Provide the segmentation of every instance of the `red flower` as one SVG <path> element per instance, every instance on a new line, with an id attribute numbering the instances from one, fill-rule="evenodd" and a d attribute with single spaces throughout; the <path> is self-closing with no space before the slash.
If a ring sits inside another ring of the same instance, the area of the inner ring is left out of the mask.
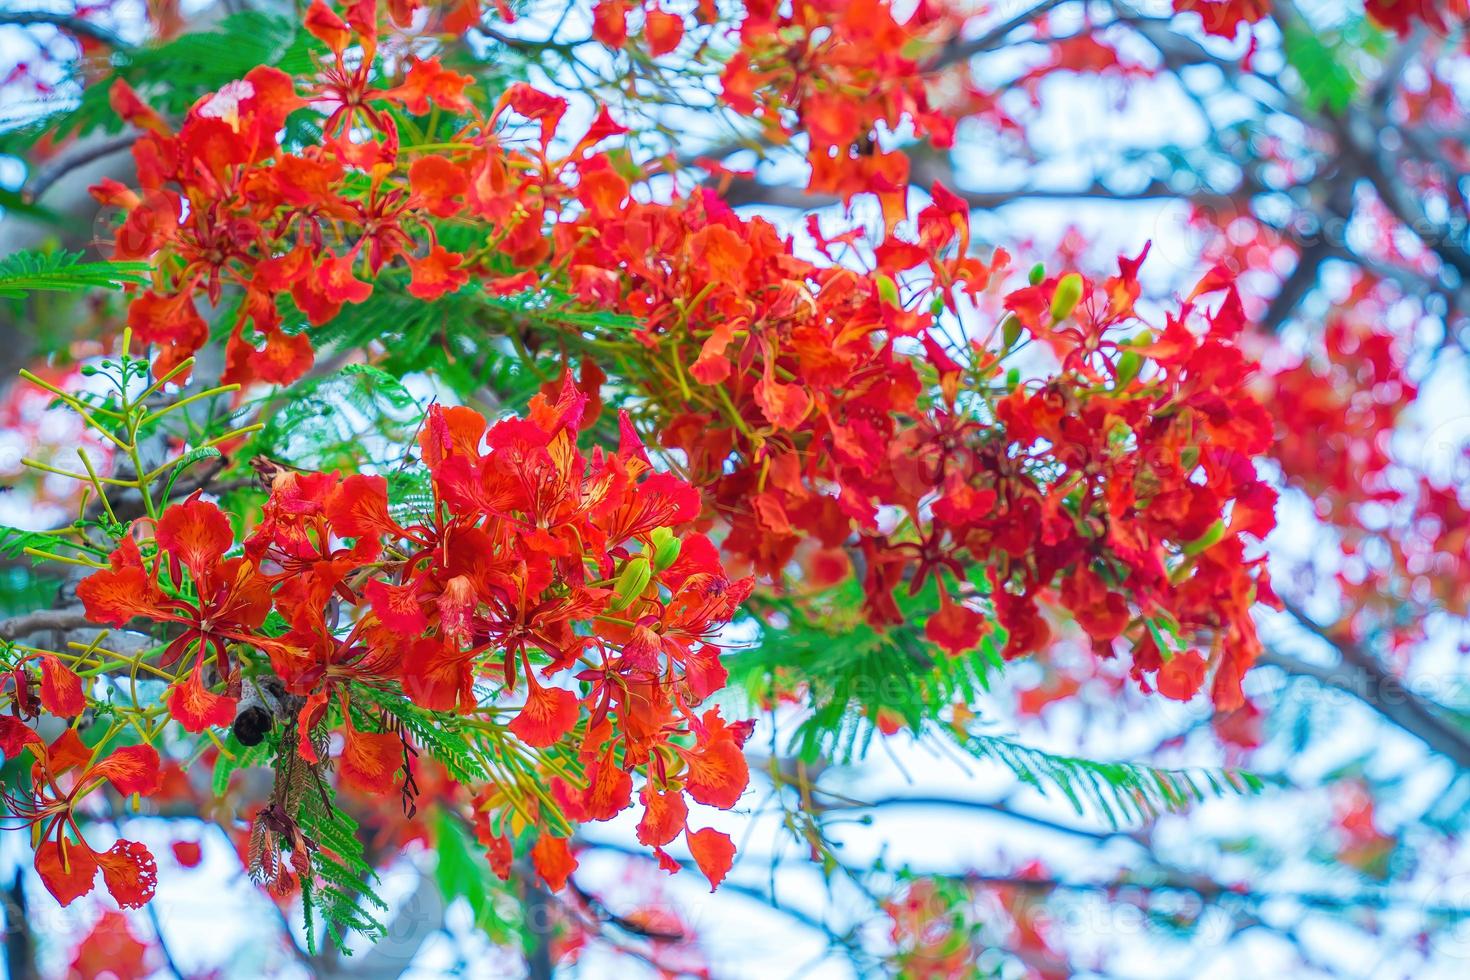
<path id="1" fill-rule="evenodd" d="M 468 281 L 469 273 L 460 267 L 462 256 L 449 252 L 437 244 L 432 246 L 428 254 L 421 258 L 409 258 L 408 263 L 413 274 L 408 289 L 409 294 L 421 300 L 431 301 L 458 289 Z"/>
<path id="2" fill-rule="evenodd" d="M 275 644 L 257 634 L 271 607 L 269 584 L 246 558 L 224 558 L 234 539 L 228 521 L 217 506 L 196 496 L 170 507 L 158 521 L 155 535 L 159 551 L 151 569 L 145 565 L 134 540 L 126 537 L 111 557 L 111 568 L 93 573 L 78 584 L 77 592 L 91 621 L 118 627 L 138 617 L 185 627 L 160 658 L 160 667 L 170 667 L 191 651 L 197 653 L 191 671 L 174 684 L 168 699 L 171 712 L 189 731 L 202 731 L 205 727 L 228 724 L 234 717 L 235 699 L 208 692 L 202 679 L 205 662 L 212 651 L 219 676 L 227 679 L 232 672 L 227 647 L 233 641 L 269 649 Z M 173 595 L 164 592 L 157 579 L 165 560 Z"/>
<path id="3" fill-rule="evenodd" d="M 464 112 L 470 109 L 470 103 L 463 93 L 465 88 L 473 82 L 473 77 L 445 70 L 436 59 L 420 60 L 410 57 L 409 70 L 403 83 L 385 93 L 385 97 L 398 102 L 415 115 L 422 115 L 429 112 L 432 104 L 453 112 Z"/>
<path id="4" fill-rule="evenodd" d="M 737 739 L 737 730 L 727 726 L 719 716 L 719 709 L 712 709 L 703 715 L 702 724 L 696 727 L 696 746 L 692 749 L 680 749 L 679 753 L 688 767 L 684 780 L 686 791 L 698 802 L 724 809 L 733 807 L 749 783 L 749 768 Z"/>
<path id="5" fill-rule="evenodd" d="M 37 841 L 34 866 L 46 887 L 63 906 L 94 889 L 97 870 L 101 869 L 106 887 L 118 903 L 126 908 L 139 908 L 153 896 L 157 869 L 151 854 L 142 844 L 120 839 L 104 852 L 94 851 L 84 837 L 74 814 L 77 802 L 105 782 L 122 795 L 150 795 L 161 786 L 160 757 L 152 747 L 140 745 L 116 748 L 105 758 L 93 762 L 93 752 L 84 746 L 73 729 L 68 728 L 48 747 L 31 731 L 23 741 L 37 756 L 32 768 L 33 789 L 28 797 L 6 796 L 11 812 L 33 827 Z"/>
<path id="6" fill-rule="evenodd" d="M 645 17 L 645 32 L 648 42 L 650 56 L 658 57 L 671 52 L 677 48 L 684 35 L 684 22 L 680 15 L 670 13 L 658 8 L 646 10 Z"/>

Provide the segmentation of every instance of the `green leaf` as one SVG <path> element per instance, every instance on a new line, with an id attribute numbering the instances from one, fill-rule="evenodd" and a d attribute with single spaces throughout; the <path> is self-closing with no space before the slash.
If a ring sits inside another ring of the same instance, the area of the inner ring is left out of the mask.
<path id="1" fill-rule="evenodd" d="M 181 474 L 193 464 L 201 460 L 209 458 L 218 458 L 222 456 L 221 451 L 214 447 L 199 447 L 189 452 L 180 459 L 170 474 L 161 499 L 166 501 L 172 498 L 172 492 L 176 481 Z"/>
<path id="2" fill-rule="evenodd" d="M 81 262 L 82 253 L 27 251 L 15 252 L 0 261 L 0 297 L 16 298 L 34 291 L 78 291 L 96 288 L 114 289 L 146 282 L 149 265 L 139 262 Z"/>
<path id="3" fill-rule="evenodd" d="M 0 525 L 0 557 L 14 561 L 22 559 L 26 554 L 27 549 L 38 552 L 69 557 L 74 550 L 61 550 L 68 547 L 69 542 L 55 534 L 31 531 Z M 32 555 L 32 564 L 41 564 L 42 558 Z"/>
<path id="4" fill-rule="evenodd" d="M 254 746 L 242 746 L 231 731 L 225 741 L 225 747 L 230 753 L 220 752 L 216 759 L 212 775 L 211 786 L 214 796 L 221 797 L 228 791 L 230 780 L 234 773 L 250 768 L 268 766 L 275 750 L 270 740 L 265 740 Z"/>
<path id="5" fill-rule="evenodd" d="M 1336 113 L 1342 113 L 1352 101 L 1358 90 L 1358 81 L 1353 72 L 1343 61 L 1344 46 L 1340 36 L 1334 33 L 1323 34 L 1295 21 L 1288 21 L 1285 28 L 1283 46 L 1288 63 L 1295 69 L 1303 87 L 1303 100 L 1308 108 L 1315 110 L 1325 107 Z"/>
<path id="6" fill-rule="evenodd" d="M 514 932 L 514 924 L 501 914 L 496 901 L 497 897 L 508 897 L 501 882 L 490 873 L 488 863 L 460 819 L 441 808 L 436 808 L 433 818 L 436 859 L 435 880 L 446 903 L 460 897 L 465 900 L 472 912 L 476 926 L 485 932 L 493 942 L 505 943 Z"/>
<path id="7" fill-rule="evenodd" d="M 957 744 L 975 757 L 1004 764 L 1018 779 L 1045 794 L 1050 789 L 1061 793 L 1079 815 L 1092 811 L 1102 814 L 1115 829 L 1125 823 L 1148 821 L 1163 812 L 1180 812 L 1208 798 L 1196 780 L 1206 783 L 1212 797 L 1255 795 L 1268 785 L 1261 776 L 1236 769 L 1164 769 L 1131 762 L 1103 762 L 1070 755 L 1054 754 L 1002 736 L 968 733 L 957 737 Z"/>

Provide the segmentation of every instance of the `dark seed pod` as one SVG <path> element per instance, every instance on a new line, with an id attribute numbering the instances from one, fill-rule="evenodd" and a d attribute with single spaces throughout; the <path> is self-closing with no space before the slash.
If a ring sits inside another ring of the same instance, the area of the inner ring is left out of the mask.
<path id="1" fill-rule="evenodd" d="M 271 729 L 274 721 L 272 713 L 261 705 L 255 704 L 247 707 L 238 714 L 234 722 L 233 729 L 236 738 L 240 744 L 248 747 L 260 744 Z"/>

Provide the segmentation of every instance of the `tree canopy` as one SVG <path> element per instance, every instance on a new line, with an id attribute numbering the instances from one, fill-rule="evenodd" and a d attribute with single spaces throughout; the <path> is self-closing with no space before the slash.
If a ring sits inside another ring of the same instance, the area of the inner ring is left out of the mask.
<path id="1" fill-rule="evenodd" d="M 0 11 L 0 370 L 0 667 L 6 825 L 26 853 L 9 908 L 94 909 L 66 943 L 22 931 L 6 945 L 12 975 L 201 974 L 233 955 L 171 927 L 162 896 L 208 870 L 239 880 L 273 944 L 249 952 L 248 972 L 389 975 L 443 966 L 440 932 L 472 975 L 646 969 L 654 975 L 1137 976 L 1228 970 L 1240 955 L 1323 976 L 1447 970 L 1464 926 L 1470 708 L 1461 689 L 1470 562 L 1466 349 L 1470 272 L 1466 1 L 1056 0 L 988 6 L 941 0 L 437 0 L 109 2 Z M 760 966 L 754 951 L 719 947 L 728 902 L 806 938 L 813 961 Z M 926 852 L 903 810 L 928 820 Z"/>

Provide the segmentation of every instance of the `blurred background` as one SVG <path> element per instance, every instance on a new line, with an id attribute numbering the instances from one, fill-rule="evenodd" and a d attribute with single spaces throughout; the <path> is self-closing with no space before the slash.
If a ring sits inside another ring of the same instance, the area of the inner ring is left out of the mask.
<path id="1" fill-rule="evenodd" d="M 748 748 L 754 783 L 739 807 L 710 821 L 736 838 L 740 859 L 716 895 L 696 876 L 667 876 L 639 854 L 630 817 L 584 829 L 575 900 L 564 909 L 536 905 L 490 876 L 473 842 L 444 829 L 409 835 L 388 816 L 375 843 L 392 912 L 386 940 L 351 957 L 305 954 L 297 912 L 270 900 L 243 875 L 234 845 L 215 825 L 165 814 L 127 820 L 126 831 L 161 855 L 158 900 L 127 915 L 97 895 L 60 910 L 30 873 L 27 841 L 0 835 L 0 879 L 5 892 L 9 976 L 517 976 L 549 956 L 562 976 L 863 977 L 867 976 L 1462 977 L 1470 968 L 1470 695 L 1465 618 L 1470 591 L 1470 328 L 1470 211 L 1470 59 L 1462 4 L 1187 0 L 1016 0 L 952 6 L 953 37 L 923 65 L 934 101 L 958 120 L 952 152 L 885 133 L 885 146 L 906 150 L 916 189 L 938 180 L 970 201 L 977 254 L 1005 247 L 1017 268 L 1076 269 L 1101 278 L 1149 244 L 1140 311 L 1155 322 L 1217 264 L 1239 275 L 1279 445 L 1264 466 L 1282 495 L 1265 556 L 1285 609 L 1257 611 L 1268 655 L 1244 681 L 1250 704 L 1231 714 L 1141 694 L 1122 668 L 1098 663 L 1072 625 L 1058 621 L 1054 649 L 969 683 L 824 695 L 870 719 L 856 736 L 822 736 L 817 762 L 798 762 L 791 745 L 811 735 L 812 708 L 783 699 L 778 667 L 824 665 L 832 677 L 879 640 L 862 632 L 806 635 L 780 651 L 733 633 L 731 704 L 762 719 Z M 100 222 L 86 188 L 104 176 L 129 181 L 128 132 L 93 121 L 105 106 L 91 84 L 117 65 L 180 90 L 178 106 L 290 48 L 295 9 L 261 0 L 55 3 L 9 0 L 0 13 L 0 256 L 34 246 L 97 253 Z M 457 67 L 498 78 L 519 73 L 574 94 L 582 114 L 640 93 L 642 154 L 722 161 L 725 197 L 810 243 L 807 226 L 883 225 L 877 205 L 862 194 L 850 205 L 807 192 L 802 154 L 771 146 L 715 106 L 708 77 L 610 56 L 590 38 L 590 4 L 520 3 L 518 21 L 467 33 Z M 23 471 L 19 460 L 76 445 L 81 428 L 13 376 L 24 366 L 53 381 L 71 377 L 117 333 L 116 305 L 46 295 L 0 302 L 0 525 L 39 530 L 69 520 L 72 488 Z M 917 698 L 937 726 L 957 702 L 1015 745 L 1164 767 L 1241 766 L 1269 780 L 1267 790 L 1153 818 L 1102 809 L 1016 778 L 1013 768 L 898 724 Z M 0 543 L 0 618 L 43 605 L 58 582 Z M 176 48 L 227 23 L 249 42 Z M 1001 290 L 961 328 L 989 329 Z M 1230 22 L 1245 7 L 1258 22 Z"/>

